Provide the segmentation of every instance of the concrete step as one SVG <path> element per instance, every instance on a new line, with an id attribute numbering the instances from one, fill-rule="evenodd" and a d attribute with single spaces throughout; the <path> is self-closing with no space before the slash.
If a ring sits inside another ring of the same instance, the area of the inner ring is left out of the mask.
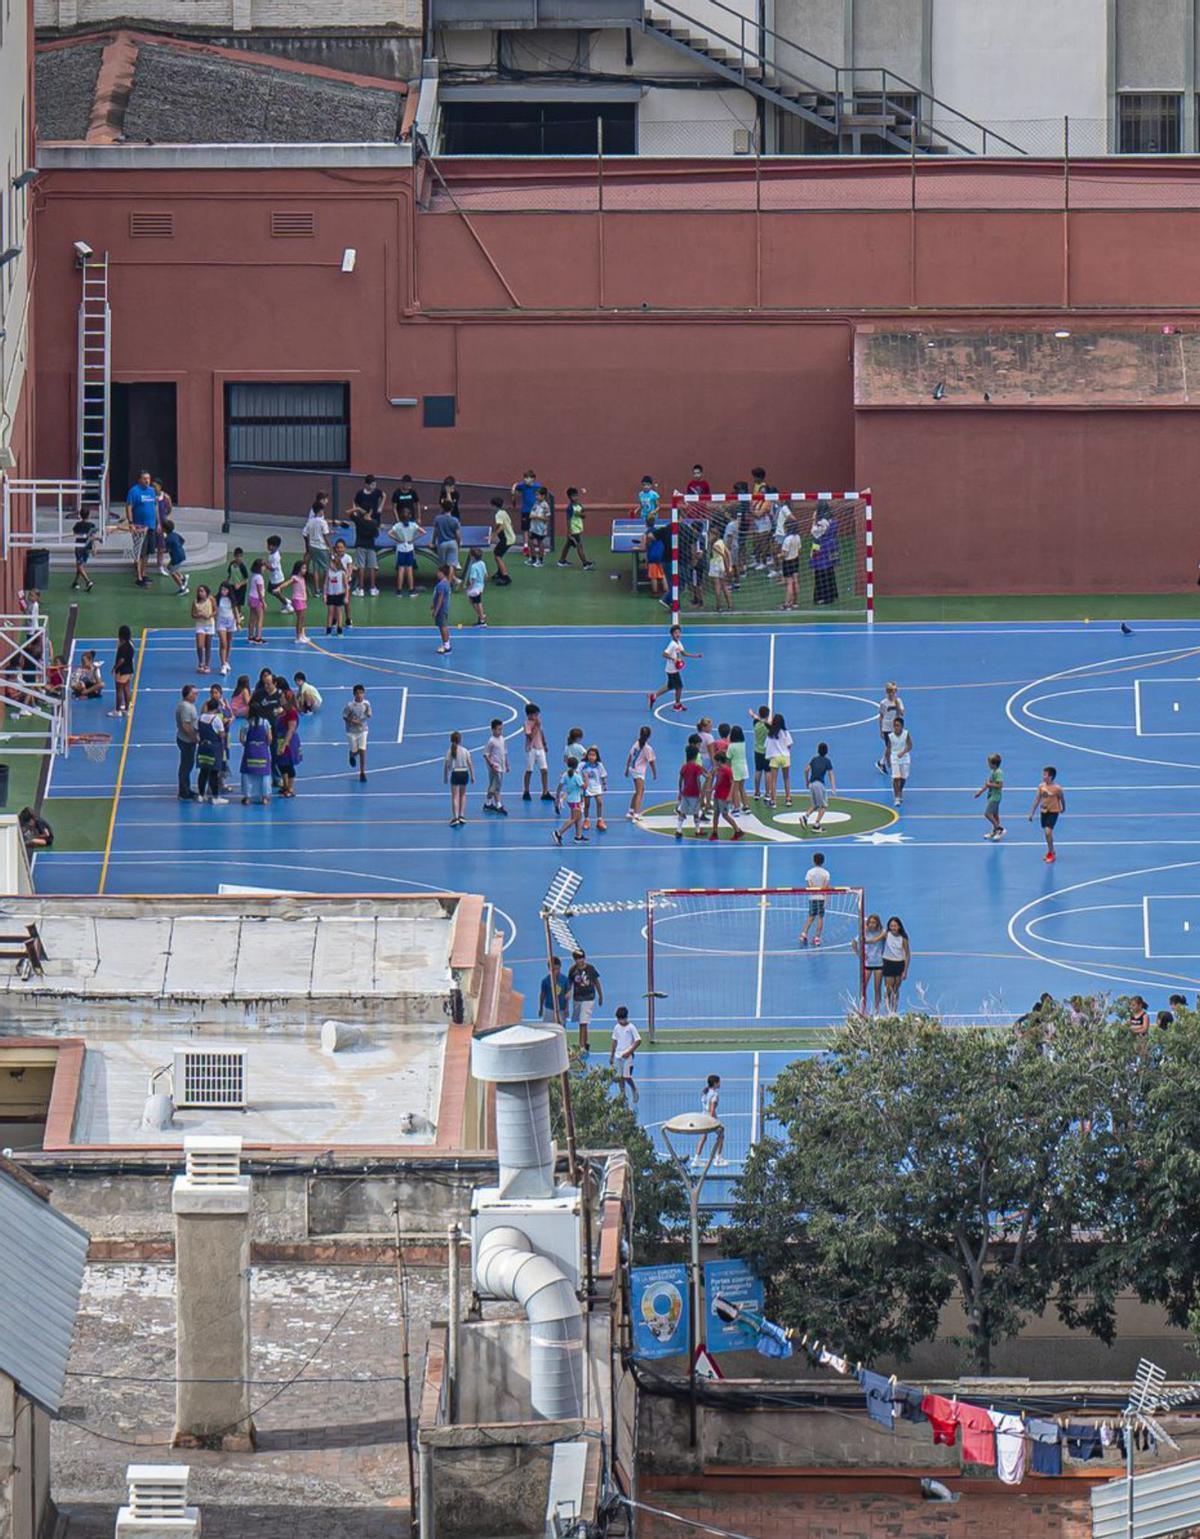
<path id="1" fill-rule="evenodd" d="M 231 541 L 220 533 L 223 516 L 222 510 L 201 508 L 175 508 L 173 517 L 177 527 L 184 539 L 189 567 L 196 568 L 224 564 L 229 558 Z M 101 571 L 125 568 L 130 562 L 128 534 L 113 533 L 107 542 L 93 553 L 90 564 L 92 569 Z M 73 543 L 62 547 L 50 546 L 50 562 L 52 569 L 74 569 Z"/>

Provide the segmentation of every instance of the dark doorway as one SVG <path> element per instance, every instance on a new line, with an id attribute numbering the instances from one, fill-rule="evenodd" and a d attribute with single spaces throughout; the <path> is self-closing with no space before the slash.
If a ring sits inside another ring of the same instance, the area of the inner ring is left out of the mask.
<path id="1" fill-rule="evenodd" d="M 110 498 L 114 504 L 121 502 L 139 471 L 147 468 L 156 479 L 162 479 L 165 490 L 178 501 L 176 386 L 174 382 L 112 384 L 110 450 Z"/>
<path id="2" fill-rule="evenodd" d="M 595 156 L 601 140 L 598 124 L 603 122 L 603 150 L 608 155 L 631 155 L 636 153 L 636 104 L 577 101 L 543 103 L 524 100 L 512 102 L 444 102 L 442 109 L 443 150 L 447 155 L 530 156 L 561 155 Z"/>

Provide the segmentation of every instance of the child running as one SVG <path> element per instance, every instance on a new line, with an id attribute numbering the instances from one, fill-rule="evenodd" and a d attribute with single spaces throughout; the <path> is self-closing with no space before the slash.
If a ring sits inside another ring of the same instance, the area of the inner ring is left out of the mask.
<path id="1" fill-rule="evenodd" d="M 624 775 L 634 780 L 634 787 L 629 809 L 626 814 L 627 818 L 637 820 L 641 818 L 647 775 L 652 779 L 657 777 L 655 749 L 649 744 L 652 730 L 647 724 L 639 729 L 638 737 L 628 752 Z"/>
<path id="2" fill-rule="evenodd" d="M 699 746 L 689 746 L 679 772 L 677 795 L 675 839 L 683 839 L 684 821 L 690 816 L 694 824 L 694 836 L 699 839 L 702 829 L 702 795 L 706 771 L 700 760 Z"/>
<path id="3" fill-rule="evenodd" d="M 367 779 L 366 769 L 369 726 L 372 713 L 371 705 L 365 694 L 365 685 L 357 682 L 352 688 L 352 697 L 343 710 L 343 720 L 347 734 L 349 766 L 352 770 L 357 766 L 359 783 L 365 783 Z"/>
<path id="4" fill-rule="evenodd" d="M 594 812 L 597 831 L 606 831 L 603 800 L 608 788 L 608 777 L 598 746 L 592 745 L 587 749 L 580 767 L 585 793 L 583 826 L 585 830 L 589 829 Z"/>
<path id="5" fill-rule="evenodd" d="M 717 1121 L 721 1081 L 719 1075 L 714 1073 L 707 1076 L 706 1082 L 701 1094 L 701 1111 Z M 724 1139 L 724 1128 L 719 1128 L 715 1134 L 715 1145 L 712 1164 L 724 1166 L 727 1162 L 722 1158 Z M 694 1167 L 702 1166 L 704 1149 L 710 1134 L 704 1133 L 699 1137 L 692 1161 Z"/>
<path id="6" fill-rule="evenodd" d="M 1034 801 L 1029 816 L 1030 822 L 1040 810 L 1040 822 L 1048 850 L 1043 860 L 1047 863 L 1055 863 L 1056 857 L 1054 831 L 1059 817 L 1065 810 L 1065 793 L 1056 780 L 1056 767 L 1048 766 L 1042 770 L 1042 780 L 1035 793 Z"/>
<path id="7" fill-rule="evenodd" d="M 828 794 L 836 794 L 836 783 L 832 763 L 828 756 L 828 744 L 820 742 L 816 753 L 805 767 L 805 783 L 811 797 L 812 805 L 810 813 L 802 815 L 801 821 L 804 825 L 815 830 L 820 828 L 828 807 Z"/>
<path id="8" fill-rule="evenodd" d="M 810 928 L 814 929 L 811 943 L 815 947 L 821 947 L 826 904 L 824 893 L 831 885 L 831 877 L 825 866 L 825 857 L 820 851 L 813 855 L 813 865 L 806 874 L 806 888 L 809 893 L 807 917 L 798 939 L 798 944 L 803 947 L 808 945 Z"/>
<path id="9" fill-rule="evenodd" d="M 568 811 L 567 817 L 560 827 L 552 831 L 552 836 L 557 844 L 561 846 L 563 842 L 563 833 L 569 828 L 574 828 L 574 842 L 587 842 L 588 836 L 582 831 L 582 816 L 584 789 L 583 780 L 579 772 L 579 762 L 573 755 L 567 761 L 557 789 L 556 802 L 556 812 L 561 813 L 564 801 Z"/>
<path id="10" fill-rule="evenodd" d="M 733 772 L 726 752 L 718 752 L 715 761 L 712 795 L 712 827 L 709 836 L 710 842 L 718 840 L 720 821 L 722 816 L 733 830 L 732 839 L 736 841 L 744 838 L 744 832 L 736 823 L 730 811 L 730 801 L 733 785 Z"/>
<path id="11" fill-rule="evenodd" d="M 986 793 L 984 815 L 991 827 L 984 837 L 989 840 L 997 840 L 1004 835 L 1005 829 L 1000 820 L 1000 807 L 1004 784 L 1004 778 L 1001 768 L 1001 755 L 993 753 L 988 758 L 989 771 L 984 783 L 974 794 L 974 800 Z"/>
<path id="12" fill-rule="evenodd" d="M 699 660 L 703 654 L 699 652 L 692 653 L 685 649 L 681 640 L 681 626 L 674 625 L 670 628 L 668 644 L 663 649 L 662 656 L 666 664 L 666 681 L 664 686 L 648 695 L 648 707 L 652 711 L 661 696 L 673 692 L 675 697 L 673 709 L 681 713 L 685 708 L 683 702 L 683 671 L 687 659 Z"/>
<path id="13" fill-rule="evenodd" d="M 266 586 L 271 595 L 279 600 L 282 612 L 291 613 L 291 606 L 287 590 L 289 586 L 285 577 L 282 561 L 282 538 L 278 535 L 271 535 L 266 542 Z"/>
<path id="14" fill-rule="evenodd" d="M 487 788 L 482 811 L 502 816 L 508 815 L 502 799 L 503 779 L 509 768 L 507 743 L 503 733 L 503 722 L 499 719 L 493 719 L 490 724 L 490 733 L 483 750 L 483 758 L 488 770 Z"/>

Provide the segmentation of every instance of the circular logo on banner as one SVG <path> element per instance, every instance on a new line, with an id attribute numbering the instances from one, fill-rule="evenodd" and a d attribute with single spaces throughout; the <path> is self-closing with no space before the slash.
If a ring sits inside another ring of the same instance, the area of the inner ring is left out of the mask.
<path id="1" fill-rule="evenodd" d="M 864 835 L 889 827 L 899 819 L 896 810 L 874 802 L 832 796 L 820 826 L 813 826 L 809 797 L 802 793 L 793 797 L 793 805 L 770 808 L 765 802 L 751 800 L 749 813 L 736 817 L 737 824 L 747 841 L 779 843 L 825 840 L 852 835 Z M 679 823 L 675 802 L 662 802 L 646 808 L 636 826 L 660 836 L 674 837 Z M 708 838 L 713 830 L 711 809 L 701 820 L 701 833 L 696 835 L 694 819 L 690 814 L 683 819 L 684 838 Z M 733 839 L 732 831 L 722 817 L 718 830 L 720 840 Z"/>
<path id="2" fill-rule="evenodd" d="M 667 1342 L 671 1340 L 679 1324 L 683 1306 L 682 1297 L 678 1289 L 673 1283 L 663 1282 L 645 1290 L 642 1296 L 642 1311 L 644 1323 L 658 1341 Z"/>

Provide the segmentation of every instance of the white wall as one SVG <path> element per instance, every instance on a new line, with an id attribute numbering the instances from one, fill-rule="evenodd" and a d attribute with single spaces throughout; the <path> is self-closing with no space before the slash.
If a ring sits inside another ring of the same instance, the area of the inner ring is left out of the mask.
<path id="1" fill-rule="evenodd" d="M 0 448 L 7 445 L 10 424 L 16 409 L 27 362 L 30 258 L 27 222 L 31 196 L 30 189 L 14 190 L 11 182 L 33 162 L 32 148 L 27 141 L 29 37 L 22 0 L 1 0 L 6 14 L 0 34 L 0 197 L 0 251 L 20 246 L 23 253 L 0 272 L 0 332 L 6 333 L 0 344 Z M 17 466 L 18 474 L 33 475 L 33 467 Z"/>
<path id="2" fill-rule="evenodd" d="M 1015 139 L 1021 123 L 1044 123 L 1050 137 L 1064 116 L 1102 121 L 1107 115 L 1106 77 L 1107 35 L 1106 0 L 934 0 L 932 49 L 934 94 L 957 110 L 1005 131 L 1008 124 Z M 1033 150 L 1054 149 L 1050 143 L 1030 145 Z"/>

